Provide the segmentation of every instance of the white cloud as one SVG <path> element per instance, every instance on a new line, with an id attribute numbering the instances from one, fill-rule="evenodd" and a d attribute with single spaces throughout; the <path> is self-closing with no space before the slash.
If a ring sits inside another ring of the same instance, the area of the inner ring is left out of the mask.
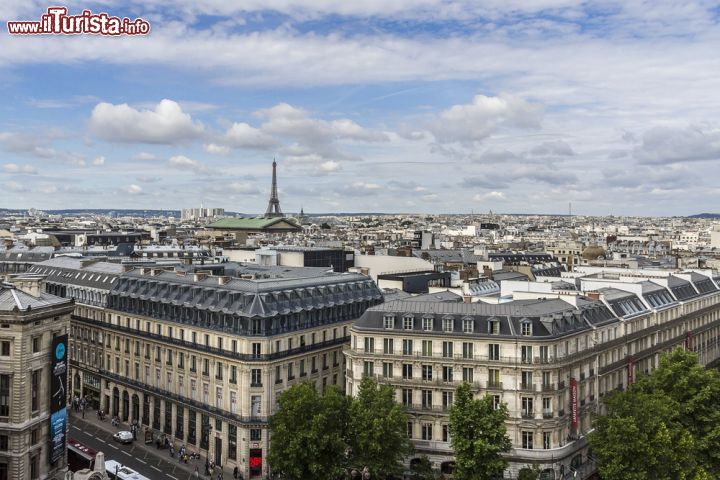
<path id="1" fill-rule="evenodd" d="M 230 148 L 226 146 L 220 145 L 214 143 L 204 144 L 204 150 L 209 153 L 219 155 L 226 155 L 230 153 Z"/>
<path id="2" fill-rule="evenodd" d="M 18 192 L 23 192 L 27 191 L 26 187 L 24 185 L 14 181 L 8 181 L 3 184 L 5 189 L 9 190 L 10 191 L 20 193 Z"/>
<path id="3" fill-rule="evenodd" d="M 33 175 L 38 173 L 36 168 L 32 166 L 28 165 L 20 165 L 12 163 L 8 163 L 3 165 L 3 172 L 10 174 L 28 174 Z"/>
<path id="4" fill-rule="evenodd" d="M 313 118 L 304 110 L 285 103 L 280 103 L 270 108 L 258 110 L 255 114 L 263 120 L 260 130 L 265 134 L 283 138 L 292 142 L 283 146 L 280 150 L 289 160 L 300 161 L 309 161 L 312 157 L 319 163 L 327 161 L 350 160 L 359 160 L 358 156 L 345 153 L 340 150 L 339 145 L 344 142 L 385 142 L 390 140 L 386 133 L 365 128 L 349 119 L 339 119 L 331 121 Z"/>
<path id="5" fill-rule="evenodd" d="M 326 161 L 319 165 L 319 169 L 325 172 L 332 172 L 336 171 L 340 169 L 340 165 L 338 162 L 330 161 Z"/>
<path id="6" fill-rule="evenodd" d="M 157 160 L 160 158 L 155 155 L 150 153 L 144 152 L 139 152 L 134 158 L 135 160 L 142 161 L 152 161 Z"/>
<path id="7" fill-rule="evenodd" d="M 242 122 L 240 123 L 235 123 L 228 129 L 223 138 L 224 144 L 230 147 L 237 148 L 243 148 L 266 149 L 275 145 L 276 141 L 269 135 L 258 129 L 253 127 L 246 123 Z"/>
<path id="8" fill-rule="evenodd" d="M 571 146 L 567 143 L 560 140 L 544 142 L 543 143 L 532 148 L 529 152 L 531 155 L 538 156 L 573 156 L 575 153 Z"/>
<path id="9" fill-rule="evenodd" d="M 262 193 L 256 184 L 248 182 L 231 182 L 227 187 L 227 192 L 243 195 L 258 195 Z"/>
<path id="10" fill-rule="evenodd" d="M 381 187 L 379 184 L 360 181 L 351 183 L 350 185 L 336 188 L 336 193 L 341 195 L 356 196 L 363 196 L 376 195 L 380 193 Z"/>
<path id="11" fill-rule="evenodd" d="M 491 97 L 483 95 L 476 95 L 470 104 L 455 105 L 439 114 L 437 119 L 430 126 L 430 130 L 439 142 L 473 142 L 483 140 L 504 127 L 521 128 L 539 128 L 542 111 L 540 106 L 529 103 L 521 98 L 509 96 Z"/>
<path id="12" fill-rule="evenodd" d="M 49 147 L 50 139 L 39 135 L 35 135 L 13 132 L 0 132 L 0 145 L 3 149 L 11 152 L 34 156 L 42 158 L 51 158 L 59 155 L 54 149 Z"/>
<path id="13" fill-rule="evenodd" d="M 103 156 L 99 156 L 94 159 L 92 163 L 95 166 L 101 166 L 105 164 L 105 157 Z"/>
<path id="14" fill-rule="evenodd" d="M 139 194 L 143 192 L 143 190 L 141 186 L 134 184 L 132 184 L 127 187 L 126 192 L 132 195 L 134 195 Z"/>
<path id="15" fill-rule="evenodd" d="M 477 194 L 472 198 L 476 201 L 501 200 L 505 200 L 508 198 L 504 192 L 492 191 L 482 194 Z"/>
<path id="16" fill-rule="evenodd" d="M 168 162 L 170 166 L 178 169 L 185 170 L 189 170 L 198 173 L 206 172 L 207 168 L 204 164 L 196 160 L 190 158 L 183 155 L 178 155 L 170 158 Z"/>
<path id="17" fill-rule="evenodd" d="M 650 129 L 642 136 L 642 144 L 634 150 L 634 155 L 641 163 L 650 164 L 665 164 L 689 161 L 716 160 L 720 158 L 720 128 L 712 127 L 708 125 L 691 125 L 686 127 L 679 127 L 661 126 Z"/>
<path id="18" fill-rule="evenodd" d="M 138 110 L 126 104 L 115 105 L 103 102 L 96 105 L 92 112 L 89 124 L 91 131 L 99 137 L 107 141 L 132 143 L 169 144 L 186 143 L 199 137 L 204 131 L 203 125 L 192 120 L 191 116 L 183 111 L 179 104 L 171 100 L 164 99 L 152 110 L 148 109 Z"/>

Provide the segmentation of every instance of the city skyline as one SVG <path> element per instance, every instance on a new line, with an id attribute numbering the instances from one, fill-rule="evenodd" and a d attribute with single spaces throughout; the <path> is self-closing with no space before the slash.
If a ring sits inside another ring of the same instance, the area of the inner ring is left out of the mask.
<path id="1" fill-rule="evenodd" d="M 284 210 L 433 213 L 474 212 L 566 213 L 569 201 L 578 215 L 687 215 L 716 211 L 720 133 L 717 115 L 719 79 L 709 74 L 720 67 L 716 57 L 718 8 L 701 2 L 673 6 L 668 2 L 581 3 L 561 0 L 534 2 L 486 2 L 481 9 L 472 2 L 372 2 L 354 3 L 329 1 L 316 8 L 279 0 L 274 2 L 243 2 L 243 6 L 183 1 L 145 5 L 141 2 L 68 3 L 71 15 L 87 10 L 149 20 L 152 30 L 148 36 L 107 38 L 91 35 L 1 36 L 0 83 L 6 94 L 0 113 L 0 183 L 4 192 L 0 208 L 186 208 L 204 204 L 234 211 L 263 213 L 269 196 L 272 158 L 277 157 L 279 194 Z M 10 1 L 0 7 L 2 21 L 39 19 L 48 3 Z"/>

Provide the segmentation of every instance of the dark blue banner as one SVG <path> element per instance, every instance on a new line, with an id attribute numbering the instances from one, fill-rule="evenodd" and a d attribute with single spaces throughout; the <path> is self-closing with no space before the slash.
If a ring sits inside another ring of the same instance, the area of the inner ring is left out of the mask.
<path id="1" fill-rule="evenodd" d="M 67 353 L 68 335 L 63 335 L 53 338 L 52 347 L 50 405 L 50 462 L 54 463 L 64 458 L 65 454 L 67 423 L 67 375 L 68 371 L 67 358 Z"/>

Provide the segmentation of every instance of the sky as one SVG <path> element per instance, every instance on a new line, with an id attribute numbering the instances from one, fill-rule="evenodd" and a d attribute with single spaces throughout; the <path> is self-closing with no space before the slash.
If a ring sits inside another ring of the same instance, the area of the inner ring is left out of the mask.
<path id="1" fill-rule="evenodd" d="M 526 0 L 361 0 L 108 0 L 66 3 L 71 15 L 84 11 L 148 20 L 152 28 L 148 36 L 49 35 L 14 36 L 7 33 L 6 21 L 39 19 L 51 4 L 30 0 L 2 0 L 0 8 L 0 208 L 103 208 L 178 209 L 205 206 L 252 214 L 266 211 L 273 158 L 277 159 L 280 204 L 285 213 L 304 212 L 511 213 L 568 213 L 588 215 L 682 215 L 720 211 L 720 9 L 715 2 Z"/>

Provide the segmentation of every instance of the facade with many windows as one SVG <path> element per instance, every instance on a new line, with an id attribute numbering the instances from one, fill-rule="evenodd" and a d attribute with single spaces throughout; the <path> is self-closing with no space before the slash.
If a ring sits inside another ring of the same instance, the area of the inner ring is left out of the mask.
<path id="1" fill-rule="evenodd" d="M 195 269 L 171 271 L 145 267 L 132 269 L 119 265 L 58 257 L 35 267 L 37 273 L 47 275 L 47 290 L 77 299 L 72 321 L 70 350 L 72 391 L 88 395 L 97 406 L 127 422 L 135 420 L 157 434 L 166 434 L 178 447 L 183 445 L 231 468 L 237 466 L 245 478 L 263 477 L 269 473 L 266 459 L 268 447 L 267 418 L 274 412 L 279 393 L 294 383 L 311 380 L 320 388 L 330 384 L 344 385 L 343 344 L 348 343 L 350 323 L 383 298 L 371 280 L 358 274 L 336 274 L 320 268 L 264 267 L 228 264 L 222 277 Z"/>
<path id="2" fill-rule="evenodd" d="M 706 271 L 644 278 L 596 277 L 578 278 L 577 292 L 543 293 L 532 299 L 525 288 L 519 299 L 497 304 L 434 300 L 432 295 L 388 302 L 368 310 L 351 328 L 351 345 L 347 352 L 347 392 L 354 394 L 361 378 L 367 375 L 396 387 L 398 401 L 406 405 L 411 418 L 407 432 L 419 454 L 427 454 L 442 471 L 451 472 L 453 456 L 448 429 L 448 414 L 456 387 L 462 382 L 470 382 L 478 395 L 491 395 L 496 403 L 505 402 L 510 412 L 506 427 L 514 448 L 506 455 L 511 464 L 506 474 L 514 476 L 526 465 L 538 465 L 547 478 L 586 478 L 596 469 L 585 436 L 592 428 L 592 414 L 602 411 L 602 397 L 610 391 L 626 388 L 639 372 L 648 372 L 658 364 L 660 354 L 680 346 L 695 350 L 705 365 L 719 358 L 720 290 L 717 277 Z"/>
<path id="3" fill-rule="evenodd" d="M 74 306 L 71 300 L 56 297 L 42 292 L 42 278 L 24 274 L 11 279 L 12 284 L 0 284 L 0 480 L 61 478 L 66 463 L 62 459 L 50 464 L 50 408 L 51 394 L 56 393 L 62 397 L 58 400 L 63 406 L 67 400 L 67 392 L 50 392 L 51 379 L 52 345 L 54 337 L 68 334 L 71 313 Z"/>

